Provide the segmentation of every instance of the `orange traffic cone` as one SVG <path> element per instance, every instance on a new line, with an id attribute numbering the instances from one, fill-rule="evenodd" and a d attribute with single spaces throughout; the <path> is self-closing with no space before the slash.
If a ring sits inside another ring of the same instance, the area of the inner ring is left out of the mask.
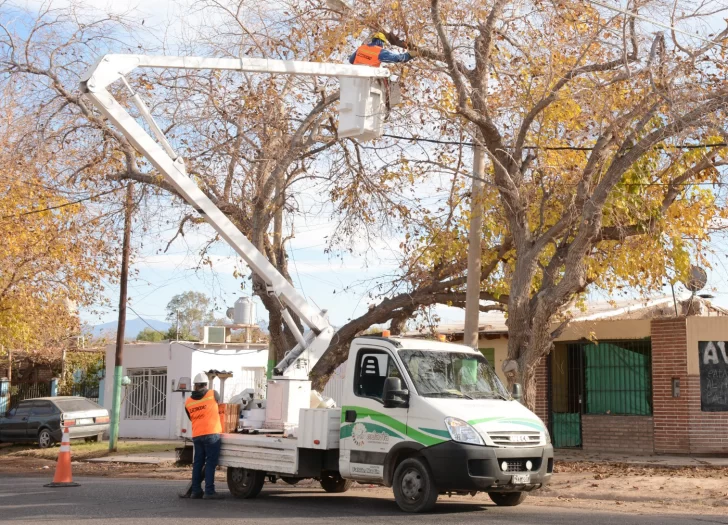
<path id="1" fill-rule="evenodd" d="M 64 428 L 60 450 L 58 457 L 56 469 L 53 482 L 43 486 L 47 487 L 70 487 L 79 486 L 79 484 L 72 481 L 70 443 L 69 428 Z"/>

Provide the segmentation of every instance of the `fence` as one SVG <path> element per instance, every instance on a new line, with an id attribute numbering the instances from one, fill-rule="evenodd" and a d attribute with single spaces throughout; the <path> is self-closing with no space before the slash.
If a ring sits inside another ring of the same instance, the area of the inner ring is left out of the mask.
<path id="1" fill-rule="evenodd" d="M 82 383 L 73 383 L 71 390 L 71 395 L 84 397 L 94 402 L 98 403 L 99 397 L 99 384 L 94 385 Z"/>
<path id="2" fill-rule="evenodd" d="M 25 382 L 8 384 L 7 380 L 0 383 L 0 392 L 10 394 L 6 396 L 7 401 L 5 410 L 9 410 L 17 406 L 20 401 L 33 398 L 50 396 L 51 392 L 51 381 L 41 382 Z"/>

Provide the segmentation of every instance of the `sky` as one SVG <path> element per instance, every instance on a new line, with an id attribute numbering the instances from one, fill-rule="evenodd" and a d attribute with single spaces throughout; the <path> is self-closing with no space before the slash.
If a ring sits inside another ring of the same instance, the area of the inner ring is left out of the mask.
<path id="1" fill-rule="evenodd" d="M 240 295 L 250 295 L 250 281 L 237 279 L 232 276 L 235 267 L 243 267 L 230 247 L 219 245 L 212 250 L 213 267 L 198 268 L 199 250 L 212 235 L 212 228 L 206 225 L 173 242 L 166 253 L 161 252 L 177 230 L 170 217 L 156 217 L 157 226 L 144 233 L 142 221 L 149 218 L 136 218 L 134 239 L 135 254 L 129 288 L 131 310 L 127 316 L 164 320 L 166 305 L 174 295 L 190 290 L 202 292 L 214 299 L 220 318 Z M 289 242 L 290 270 L 295 286 L 314 305 L 328 310 L 333 325 L 338 326 L 365 312 L 370 303 L 366 294 L 369 281 L 396 269 L 399 238 L 382 239 L 374 255 L 363 256 L 348 254 L 336 257 L 324 253 L 327 236 L 331 234 L 333 226 L 326 213 L 309 215 L 295 223 L 295 237 Z M 189 12 L 180 0 L 137 1 L 133 0 L 98 1 L 87 0 L 87 3 L 103 9 L 108 8 L 121 11 L 131 9 L 145 20 L 145 27 L 155 28 L 169 35 L 181 30 L 178 15 Z M 712 247 L 715 253 L 708 258 L 713 268 L 708 270 L 708 284 L 704 291 L 715 295 L 716 304 L 728 307 L 728 244 L 724 235 L 714 237 Z M 82 312 L 82 320 L 90 325 L 116 320 L 117 308 L 100 305 Z M 439 307 L 434 309 L 443 322 L 454 322 L 463 320 L 462 309 Z M 118 286 L 108 286 L 107 299 L 113 304 L 118 304 Z M 257 297 L 257 319 L 265 322 L 266 314 Z M 302 195 L 302 201 L 319 202 L 320 195 Z M 594 300 L 609 299 L 598 290 L 589 297 Z M 30 0 L 28 5 L 37 6 L 42 2 Z M 69 2 L 58 0 L 53 5 L 59 6 Z M 675 291 L 680 293 L 685 291 L 679 284 Z"/>

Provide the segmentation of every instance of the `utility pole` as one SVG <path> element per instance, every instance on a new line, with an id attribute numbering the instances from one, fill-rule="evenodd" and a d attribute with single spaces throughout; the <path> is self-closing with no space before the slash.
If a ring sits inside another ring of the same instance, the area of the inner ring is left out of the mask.
<path id="1" fill-rule="evenodd" d="M 126 319 L 128 270 L 130 254 L 130 245 L 133 201 L 133 185 L 130 181 L 127 186 L 123 244 L 120 283 L 120 292 L 119 311 L 114 369 L 113 398 L 110 432 L 109 450 L 113 452 L 117 450 L 119 427 L 122 383 L 123 356 L 124 336 Z"/>
<path id="2" fill-rule="evenodd" d="M 472 173 L 473 173 L 471 196 L 471 213 L 469 229 L 468 258 L 466 288 L 466 300 L 463 344 L 474 349 L 478 349 L 479 304 L 481 272 L 481 261 L 482 253 L 481 244 L 483 220 L 483 177 L 485 169 L 485 156 L 481 141 L 481 135 L 478 131 L 475 142 Z"/>
<path id="3" fill-rule="evenodd" d="M 178 307 L 176 310 L 176 341 L 179 341 L 179 337 L 180 321 L 179 314 L 180 310 Z"/>

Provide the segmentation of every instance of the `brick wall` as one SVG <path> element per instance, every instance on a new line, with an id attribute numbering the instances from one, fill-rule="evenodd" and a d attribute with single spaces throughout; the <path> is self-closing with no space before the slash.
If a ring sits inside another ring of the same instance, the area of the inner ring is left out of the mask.
<path id="1" fill-rule="evenodd" d="M 653 389 L 653 406 L 655 453 L 689 453 L 690 449 L 688 428 L 689 422 L 689 413 L 687 381 L 687 324 L 685 318 L 657 319 L 651 322 Z M 681 397 L 672 398 L 672 378 L 679 378 L 681 382 Z"/>
<path id="2" fill-rule="evenodd" d="M 710 453 L 717 453 L 724 454 L 728 453 L 728 412 L 701 412 L 700 375 L 691 375 L 686 378 L 685 384 L 689 415 L 689 434 L 690 452 L 695 454 Z"/>
<path id="3" fill-rule="evenodd" d="M 697 348 L 687 348 L 686 318 L 652 320 L 653 413 L 654 419 L 655 453 L 728 453 L 728 412 L 701 412 L 700 375 L 688 375 L 687 352 L 697 352 Z M 675 377 L 680 379 L 680 397 L 672 398 L 672 381 Z M 724 339 L 728 340 L 728 332 Z"/>
<path id="4" fill-rule="evenodd" d="M 547 356 L 541 359 L 537 366 L 536 373 L 536 401 L 535 412 L 539 419 L 540 417 L 548 429 L 549 423 L 549 416 L 548 412 L 549 402 L 548 398 L 549 394 L 548 383 L 548 369 L 547 364 L 549 357 Z"/>
<path id="5" fill-rule="evenodd" d="M 603 452 L 633 454 L 650 454 L 654 453 L 653 428 L 653 418 L 648 416 L 584 415 L 582 415 L 582 449 L 591 452 Z"/>

